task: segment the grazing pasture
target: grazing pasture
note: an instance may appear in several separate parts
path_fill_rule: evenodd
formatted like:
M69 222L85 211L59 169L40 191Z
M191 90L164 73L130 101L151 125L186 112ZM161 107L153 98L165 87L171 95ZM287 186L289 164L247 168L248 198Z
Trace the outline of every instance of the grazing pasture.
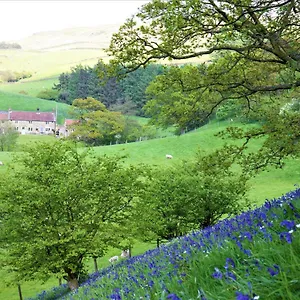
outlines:
M33 97L37 97L38 93L46 89L50 89L55 85L53 84L58 83L58 76L53 76L55 77L43 78L39 80L22 80L18 82L10 83L4 83L0 84L0 90L6 92L18 94L27 93L27 95Z
M41 51L19 50L0 50L0 59L1 63L0 71L4 71L8 70L18 72L24 71L32 73L32 80L35 80L59 75L60 73L69 71L71 67L74 67L80 64L94 66L100 58L107 60L107 55L101 49L66 49L68 50L50 51Z
M125 164L134 164L143 163L153 165L161 165L166 167L175 165L180 160L193 158L197 150L203 153L208 153L222 145L224 141L214 136L218 132L228 126L229 122L213 122L192 132L179 136L174 136L152 140L109 146L94 147L95 155L126 155ZM252 203L262 204L266 198L270 199L281 195L290 190L294 189L294 184L299 184L300 170L295 160L287 162L286 168L275 170L273 169L268 172L263 173L251 180L252 187L249 194ZM25 297L32 297L40 291L57 285L57 279L52 279L43 284L40 282L29 282L22 284L23 293ZM56 138L49 136L41 136L35 135L29 136L21 135L18 141L17 150L22 152L22 148L25 144L48 140L50 142ZM3 281L0 285L0 299L18 299L17 288L16 286L5 287ZM138 242L133 246L132 255L135 256L144 252L149 249L155 248L155 244ZM109 266L109 258L120 254L120 249L110 249L106 255L97 261L100 268ZM0 168L0 173L5 172L9 163L13 161L14 153L0 152L0 159L5 165ZM94 270L92 261L86 262L90 273ZM0 273L0 278L7 278L8 274L2 270ZM174 159L165 159L166 153L172 153ZM258 146L257 142L251 146L254 148ZM233 125L246 126L241 124L235 124Z

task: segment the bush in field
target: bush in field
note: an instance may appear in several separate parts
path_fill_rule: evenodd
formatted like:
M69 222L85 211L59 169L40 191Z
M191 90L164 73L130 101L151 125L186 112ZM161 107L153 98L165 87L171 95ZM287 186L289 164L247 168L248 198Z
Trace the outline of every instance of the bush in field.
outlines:
M35 96L38 98L40 98L48 100L53 100L53 101L57 100L58 96L58 91L51 89L45 89L41 91Z
M3 122L5 123L0 123L0 151L11 151L15 148L19 134L8 122Z

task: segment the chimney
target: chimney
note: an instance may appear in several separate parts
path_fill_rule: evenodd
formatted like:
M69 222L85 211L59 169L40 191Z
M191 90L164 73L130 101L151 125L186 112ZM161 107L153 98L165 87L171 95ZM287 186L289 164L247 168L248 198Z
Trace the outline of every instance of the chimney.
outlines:
M40 112L40 109L38 107L37 109L37 114L41 113Z

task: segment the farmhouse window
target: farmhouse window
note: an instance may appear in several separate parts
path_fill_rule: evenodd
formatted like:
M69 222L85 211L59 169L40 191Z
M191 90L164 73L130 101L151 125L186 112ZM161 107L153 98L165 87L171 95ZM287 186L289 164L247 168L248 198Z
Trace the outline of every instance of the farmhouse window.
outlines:
M32 124L32 121L29 121L30 124Z

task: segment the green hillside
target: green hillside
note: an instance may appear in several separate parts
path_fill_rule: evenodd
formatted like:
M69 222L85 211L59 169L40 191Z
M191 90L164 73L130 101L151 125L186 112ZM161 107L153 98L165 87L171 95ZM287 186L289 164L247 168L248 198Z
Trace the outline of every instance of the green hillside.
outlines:
M38 107L42 111L49 112L57 110L58 114L58 123L61 124L65 121L63 120L68 117L69 106L65 104L47 100L37 98L25 95L11 93L0 91L0 110L8 110L9 108L13 110L35 111Z
M47 52L43 51L8 50L0 50L0 71L25 72L30 72L32 76L32 80L47 78L53 76L57 76L61 73L67 71L78 64L94 66L100 58L107 60L107 56L101 49L72 49L70 50L63 50Z
M37 97L38 93L46 89L51 89L55 83L58 83L58 78L59 77L56 76L48 78L44 78L37 80L22 80L18 82L10 83L4 83L0 84L0 90L6 92L20 94L24 95L26 92L26 95L34 97Z
M139 142L109 146L94 147L94 150L97 155L127 155L125 162L128 164L134 164L143 163L153 165L162 165L166 167L173 165L182 160L187 160L192 158L197 151L209 153L214 149L222 145L224 141L214 136L214 134L223 129L230 123L226 122L220 123L213 122L197 130L181 136L175 136L158 139ZM271 172L264 172L250 182L252 186L249 196L253 203L262 204L267 197L269 199L280 196L286 192L294 189L294 184L300 183L300 171L296 159L287 163L286 169L278 170L271 170ZM24 296L29 297L44 289L48 289L57 284L56 280L52 279L42 286L40 282L30 282L22 284ZM52 141L56 138L45 136L20 136L18 143L18 151L22 150L23 145L43 140ZM6 287L0 283L0 299L7 297L18 300L16 286ZM0 171L5 171L6 167L13 159L14 153L0 152L0 161L4 161L5 165ZM142 244L138 243L134 249L133 255L139 254L150 248L155 248L154 244ZM104 257L99 260L100 267L107 266L107 258L117 254L117 250L112 249ZM165 154L172 154L174 159L170 160L165 158ZM252 147L254 148L258 146L257 141ZM8 275L0 272L1 277ZM94 270L91 262L90 271ZM234 125L244 126L239 123Z
M195 153L199 151L202 153L208 153L230 141L225 141L215 136L216 133L226 128L230 122L212 122L194 131L180 136L171 136L163 138L118 145L93 147L96 155L113 155L126 156L125 162L128 164L136 164L141 163L153 165L158 165L167 167L171 165L175 165L182 160L188 160L194 157ZM298 160L289 160L284 169L273 169L263 172L255 178L250 181L251 189L249 195L252 202L260 204L267 198L277 197L294 188L294 184L300 184L300 169L298 166ZM37 136L32 137L28 136L20 136L18 150L21 151L24 144L46 138ZM0 152L0 160L6 161L10 161L12 154L5 152ZM259 142L255 141L251 146L253 150L259 146ZM174 158L171 160L166 159L165 154L171 154ZM229 124L231 125L246 126L241 124Z

